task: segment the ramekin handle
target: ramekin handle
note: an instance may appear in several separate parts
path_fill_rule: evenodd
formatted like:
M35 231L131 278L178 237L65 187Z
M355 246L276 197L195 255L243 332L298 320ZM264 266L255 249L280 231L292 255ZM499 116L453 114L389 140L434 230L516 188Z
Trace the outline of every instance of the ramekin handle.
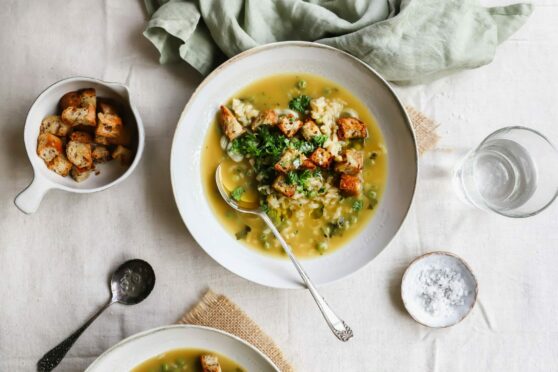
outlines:
M50 190L52 186L49 182L42 178L36 175L30 185L17 195L14 201L17 208L21 211L26 214L31 214L36 212L46 192Z

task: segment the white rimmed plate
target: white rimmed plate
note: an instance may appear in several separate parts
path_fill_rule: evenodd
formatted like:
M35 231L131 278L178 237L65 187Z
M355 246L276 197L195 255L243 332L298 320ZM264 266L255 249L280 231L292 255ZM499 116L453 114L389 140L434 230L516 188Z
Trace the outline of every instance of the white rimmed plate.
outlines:
M350 274L366 265L384 249L396 234L405 218L413 198L417 176L417 151L410 122L398 98L386 82L368 66L345 52L323 45L305 42L281 42L255 48L234 57L219 67L206 78L191 97L180 118L175 132L171 154L171 178L176 202L181 215L191 234L202 248L221 265L244 278L263 285L282 288L299 288L304 286L289 260L268 256L238 242L219 222L212 211L203 189L201 171L201 155L205 139L219 106L246 85L271 75L285 73L309 73L322 76L348 89L367 106L375 117L384 137L388 153L388 177L385 191L374 216L360 234L335 252L316 258L304 260L303 264L311 278L319 285L337 280Z
M128 371L145 361L160 354L174 349L185 348L203 349L219 353L235 361L248 371L279 372L271 360L254 347L237 337L222 331L207 327L188 325L172 325L145 331L129 337L107 350L87 368L85 372Z

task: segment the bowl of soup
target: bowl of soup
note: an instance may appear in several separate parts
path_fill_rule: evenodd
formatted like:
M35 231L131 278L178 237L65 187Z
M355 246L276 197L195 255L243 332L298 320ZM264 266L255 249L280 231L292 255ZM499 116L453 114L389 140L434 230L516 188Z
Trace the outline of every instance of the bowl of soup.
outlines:
M140 372L159 372L163 371L174 372L203 372L207 370L220 370L224 372L246 372L250 371L273 372L279 371L272 361L265 355L251 345L235 336L219 330L202 326L186 325L171 325L148 330L126 338L100 355L86 370L86 372L123 371Z
M334 48L308 42L284 42L259 47L241 54L226 62L207 77L193 95L181 115L175 134L171 155L171 176L175 198L181 215L191 234L205 251L227 269L249 280L272 287L295 288L303 286L298 275L268 228L256 217L235 212L222 201L215 184L215 169L221 164L223 182L231 197L242 203L251 203L267 213L316 283L323 284L342 278L365 266L387 246L402 225L413 198L417 176L417 150L410 121L398 98L386 82L368 66L351 56Z

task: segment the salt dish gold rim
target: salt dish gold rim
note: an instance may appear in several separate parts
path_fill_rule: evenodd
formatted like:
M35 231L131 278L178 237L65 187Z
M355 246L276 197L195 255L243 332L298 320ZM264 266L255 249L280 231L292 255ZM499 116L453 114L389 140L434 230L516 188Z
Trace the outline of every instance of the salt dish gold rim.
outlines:
M433 251L421 255L412 260L407 267L402 277L400 289L401 293L401 298L405 308L410 317L418 323L426 327L435 329L440 328L449 328L461 322L469 315L476 304L478 295L478 281L471 267L459 256L453 253L445 251ZM473 301L466 311L454 322L450 324L441 326L434 326L426 324L415 317L412 313L403 295L403 286L411 267L423 259L429 256L438 256L449 256L458 260L469 272L475 284L474 289Z

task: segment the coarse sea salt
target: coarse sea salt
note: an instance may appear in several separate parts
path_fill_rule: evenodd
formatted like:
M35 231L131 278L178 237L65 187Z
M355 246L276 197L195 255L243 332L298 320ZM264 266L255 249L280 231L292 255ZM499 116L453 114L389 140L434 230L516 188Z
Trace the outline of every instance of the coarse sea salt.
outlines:
M438 315L444 317L450 315L455 306L463 305L465 297L469 294L466 284L460 273L450 268L432 265L421 270L418 276L418 280L420 296L423 301L421 305L425 311L433 315Z
M402 281L402 297L405 307L412 317L420 323L432 327L445 327L453 325L461 321L474 306L478 286L475 278L469 267L458 257L446 252L434 252L418 258L407 268Z

